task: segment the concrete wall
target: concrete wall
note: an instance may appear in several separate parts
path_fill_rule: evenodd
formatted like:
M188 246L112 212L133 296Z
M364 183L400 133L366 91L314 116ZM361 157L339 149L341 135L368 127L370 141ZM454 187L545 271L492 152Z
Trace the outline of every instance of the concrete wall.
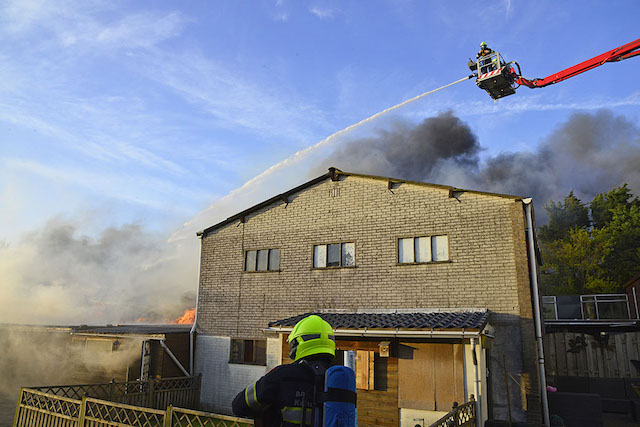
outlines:
M247 215L244 219L212 231L203 236L199 315L199 334L239 338L261 338L268 322L308 312L325 309L426 308L452 309L487 308L494 312L490 321L503 336L497 338L492 354L501 359L503 352L509 356L513 376L525 379L535 394L535 345L531 315L531 301L523 207L521 201L506 197L466 192L453 199L448 189L414 184L393 184L391 190L385 180L342 175L338 181L327 180L312 186L282 201ZM444 234L448 236L450 262L413 265L397 265L397 238ZM313 269L313 244L356 242L355 268ZM280 271L249 273L243 271L245 250L280 248ZM514 411L521 413L526 398L512 387ZM493 392L499 397L502 381L492 381ZM497 368L491 363L490 373Z

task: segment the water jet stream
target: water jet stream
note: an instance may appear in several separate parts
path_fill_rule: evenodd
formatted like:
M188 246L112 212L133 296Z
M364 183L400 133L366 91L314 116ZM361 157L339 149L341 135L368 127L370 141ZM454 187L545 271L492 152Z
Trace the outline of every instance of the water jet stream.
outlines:
M185 223L183 229L193 226L204 213L210 211L212 207L223 201L231 199L248 188L262 181L273 173L282 168L297 162L319 148L332 142L341 136L385 114L402 107L426 96L474 77L470 75L433 90L428 91L379 112L341 130L334 133L316 144L299 151L287 158L277 163L245 183L240 187L235 189L199 214L189 222ZM179 238L178 236L184 234L179 231L173 234L169 239L170 242Z
M238 191L251 185L256 182L261 180L275 171L289 164L296 162L311 152L331 142L338 137L343 135L362 125L375 119L387 113L402 107L435 92L469 79L475 76L470 75L448 84L433 90L425 92L419 95L388 108L345 128L338 131L312 146L306 148L297 152L293 155L277 163L255 177L248 181L242 186L231 193Z

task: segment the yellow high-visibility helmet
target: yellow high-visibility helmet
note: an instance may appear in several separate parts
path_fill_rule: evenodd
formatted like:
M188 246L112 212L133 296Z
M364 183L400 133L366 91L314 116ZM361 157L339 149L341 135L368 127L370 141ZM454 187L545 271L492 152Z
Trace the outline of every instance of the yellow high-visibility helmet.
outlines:
M299 321L295 326L288 338L289 346L289 356L292 360L297 361L302 358L312 355L321 354L327 354L335 357L335 337L333 329L330 324L317 315L311 315Z

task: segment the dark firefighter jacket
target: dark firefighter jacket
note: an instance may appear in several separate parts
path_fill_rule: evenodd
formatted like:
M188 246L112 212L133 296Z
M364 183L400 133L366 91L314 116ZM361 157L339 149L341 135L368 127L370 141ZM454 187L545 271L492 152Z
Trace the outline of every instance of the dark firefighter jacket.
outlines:
M321 376L315 375L312 367L300 361L290 364L278 366L241 392L234 399L232 405L233 411L236 416L253 418L261 416L264 426L300 426L303 418L303 406L305 409L305 424L312 425L312 419L314 403L314 383L318 384L321 393L324 373L331 363L323 361L307 361L309 365L313 365L321 371ZM316 389L316 398L318 398L318 389Z

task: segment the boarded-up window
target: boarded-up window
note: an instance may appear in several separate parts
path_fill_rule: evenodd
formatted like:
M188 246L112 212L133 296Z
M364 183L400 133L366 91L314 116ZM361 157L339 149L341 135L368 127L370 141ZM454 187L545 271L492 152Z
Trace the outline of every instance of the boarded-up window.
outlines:
M330 244L314 245L313 266L315 268L338 267L348 267L355 266L355 244L350 242L346 243L338 243Z
M398 263L402 264L411 263L424 263L449 260L448 247L448 236L444 235L440 236L430 236L406 238L402 238L398 239Z
M268 267L268 250L260 250L258 251L257 262L257 270L260 271L266 271Z
M270 249L269 252L269 270L278 270L279 268L279 264L280 250L278 249Z
M263 249L261 250L252 250L246 251L245 258L245 271L275 271L279 270L280 249Z
M432 236L431 242L432 244L432 257L433 261L445 261L449 259L448 248L448 236Z
M315 246L314 247L314 267L317 268L322 268L327 266L326 260L327 252L327 245L317 245Z
M398 240L399 260L400 263L414 263L413 238L404 238Z
M421 263L422 262L427 262L431 261L431 252L430 237L417 237L414 242L415 252L415 262Z
M88 352L104 353L108 353L113 351L113 340L95 339L87 339L86 344L86 348Z
M374 390L374 357L375 353L374 351L358 350L356 353L356 389Z
M245 271L256 271L256 269L257 251L253 250L252 251L248 251L246 252L245 265Z

